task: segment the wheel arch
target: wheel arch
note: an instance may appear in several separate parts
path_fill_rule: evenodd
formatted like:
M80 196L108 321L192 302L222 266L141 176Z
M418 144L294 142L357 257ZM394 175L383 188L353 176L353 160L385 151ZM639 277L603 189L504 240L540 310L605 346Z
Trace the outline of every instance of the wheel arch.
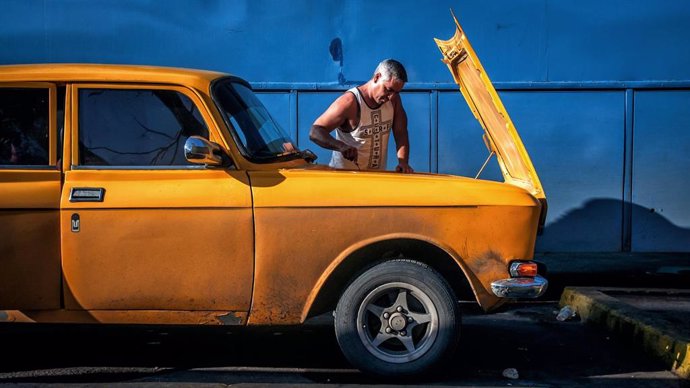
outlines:
M373 265L390 259L403 258L412 259L426 264L440 273L451 286L457 298L466 300L470 298L477 302L474 282L478 282L475 277L470 274L463 260L449 249L436 241L417 235L399 234L378 237L363 241L342 252L328 267L321 276L312 290L305 304L301 317L302 323L309 318L328 312L333 309L347 286L362 272Z

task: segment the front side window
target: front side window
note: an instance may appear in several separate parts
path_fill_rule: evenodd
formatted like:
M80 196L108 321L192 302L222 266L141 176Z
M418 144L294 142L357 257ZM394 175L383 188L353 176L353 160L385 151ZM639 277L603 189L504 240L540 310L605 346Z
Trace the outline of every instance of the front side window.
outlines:
M47 166L49 162L49 88L0 88L0 166Z
M190 98L179 92L173 90L141 89L110 89L80 88L79 93L79 164L85 166L180 166L193 165L184 158L184 143L189 136L195 135L208 138L208 130L197 108Z
M267 110L248 86L227 77L217 81L212 88L212 95L228 126L231 130L242 152L247 158L256 162L266 162L280 160L294 159L302 157L296 145L272 117Z

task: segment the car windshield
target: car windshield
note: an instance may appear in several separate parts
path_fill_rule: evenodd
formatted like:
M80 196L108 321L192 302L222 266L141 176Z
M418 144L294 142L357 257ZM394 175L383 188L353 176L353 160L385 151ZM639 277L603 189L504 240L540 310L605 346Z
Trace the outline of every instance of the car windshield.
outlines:
M272 117L248 85L231 78L226 78L218 81L212 86L212 95L227 124L245 156L249 159L259 162L280 159L291 159L298 158L301 154L292 140Z

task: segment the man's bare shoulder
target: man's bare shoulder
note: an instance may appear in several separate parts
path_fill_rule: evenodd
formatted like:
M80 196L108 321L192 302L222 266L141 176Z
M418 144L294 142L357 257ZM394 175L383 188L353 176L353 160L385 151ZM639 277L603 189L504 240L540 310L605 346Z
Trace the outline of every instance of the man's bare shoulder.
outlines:
M346 91L334 101L333 105L337 107L337 109L347 114L348 117L354 117L357 111L357 100L353 93Z
M356 98L351 92L345 92L333 101L329 107L313 124L326 128L330 131L338 127L345 129L352 127L352 122L356 119L358 107Z
M352 92L348 91L346 91L336 99L336 102L338 102L345 105L356 105L357 101L356 97L355 96Z

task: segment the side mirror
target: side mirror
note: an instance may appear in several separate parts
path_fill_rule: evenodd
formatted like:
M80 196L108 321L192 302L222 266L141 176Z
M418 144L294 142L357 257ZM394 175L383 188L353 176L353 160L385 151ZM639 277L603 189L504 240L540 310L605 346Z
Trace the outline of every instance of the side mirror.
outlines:
M186 141L184 147L185 158L192 163L203 164L211 166L219 166L223 164L222 149L218 144L211 142L204 138L199 136L190 136Z

